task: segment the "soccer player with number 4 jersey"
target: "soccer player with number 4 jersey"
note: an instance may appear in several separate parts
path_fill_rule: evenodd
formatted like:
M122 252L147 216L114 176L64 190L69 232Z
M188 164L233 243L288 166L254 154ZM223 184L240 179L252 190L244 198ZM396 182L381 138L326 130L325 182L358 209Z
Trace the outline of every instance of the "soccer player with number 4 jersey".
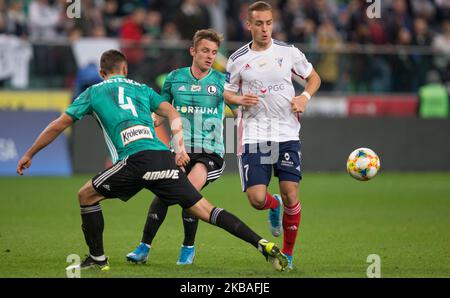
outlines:
M189 181L186 174L179 168L187 166L190 159L185 149L180 114L157 93L145 85L126 78L128 70L126 57L118 50L110 50L103 53L100 60L100 73L104 81L90 87L80 95L62 115L47 126L19 161L17 167L17 173L22 176L25 169L31 166L33 156L57 138L68 127L88 114L96 118L102 130L114 165L100 173L86 183L78 192L83 233L90 253L80 264L68 266L68 271L75 268L84 269L95 267L104 270L109 270L109 263L103 248L103 237L104 221L100 201L110 198L119 198L125 202L145 187L158 196L166 205L178 204L198 218L211 224L216 225L257 248L277 270L284 270L287 266L287 259L274 244L262 238L231 213L211 205L195 188ZM173 145L175 155L156 137L151 116L152 112L169 119L174 140Z
M292 267L292 256L301 216L301 207L298 197L298 189L301 176L299 129L300 130L299 114L305 111L307 103L320 86L321 79L303 54L294 46L272 39L273 18L271 5L263 1L258 1L249 6L248 11L247 29L251 32L252 41L239 49L229 57L227 68L227 79L224 96L227 103L239 105L238 126L238 158L242 186L252 206L259 210L269 209L269 219L271 231L274 236L280 236L283 228L283 253L288 256L290 270ZM296 97L291 75L296 75L306 80L305 91ZM267 190L273 170L279 181L281 197L277 194L271 195ZM280 210L284 204L283 212Z
M191 183L199 191L220 177L224 169L223 121L225 114L225 103L223 97L225 78L224 74L213 69L212 67L222 40L221 36L212 29L204 29L196 32L193 38L193 44L189 51L193 58L191 66L173 70L167 77L162 89L161 96L175 107L182 117L186 149L190 158L188 165L184 167ZM149 209L141 242L135 249L126 256L127 260L134 263L143 263L147 261L153 239L166 216L168 207L159 197L155 197ZM184 231L184 239L177 262L178 265L188 265L193 263L195 255L195 248L194 243L198 225L198 219L183 208L182 216ZM160 125L164 118L156 116L155 125ZM232 110L238 107L230 106Z

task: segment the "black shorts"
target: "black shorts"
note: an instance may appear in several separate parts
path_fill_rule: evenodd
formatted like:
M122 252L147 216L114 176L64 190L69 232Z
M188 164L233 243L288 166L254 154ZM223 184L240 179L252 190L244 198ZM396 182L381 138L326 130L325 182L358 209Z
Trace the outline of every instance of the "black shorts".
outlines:
M92 181L95 190L99 193L107 198L119 198L125 202L144 188L148 189L161 199L168 205L178 204L183 208L189 208L198 202L203 197L189 181L186 174L182 170L176 166L174 156L170 151L158 151L149 150L139 152L125 158L109 168L95 176Z
M192 169L196 163L200 163L204 164L207 169L207 178L206 182L204 186L205 187L210 183L211 183L219 178L223 172L225 167L225 163L222 157L215 153L209 153L203 152L201 153L188 153L190 160L189 164L185 168L187 174L189 174Z

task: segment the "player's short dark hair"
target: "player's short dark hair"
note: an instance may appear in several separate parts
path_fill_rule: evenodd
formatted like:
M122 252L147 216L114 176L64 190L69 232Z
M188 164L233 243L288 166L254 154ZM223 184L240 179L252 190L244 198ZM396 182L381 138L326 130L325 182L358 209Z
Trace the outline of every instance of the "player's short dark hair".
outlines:
M127 60L125 55L121 52L117 50L111 49L112 50L105 51L102 55L100 59L100 66L101 70L102 70L108 74L112 73L116 71L120 70L120 66L123 62L127 63Z
M268 3L264 1L258 1L256 2L255 2L248 7L248 17L251 18L253 10L254 11L272 11L272 6Z
M201 40L205 39L214 42L220 47L221 43L223 40L223 36L214 30L212 29L203 29L196 31L196 32L193 38L193 47L196 48L196 47Z

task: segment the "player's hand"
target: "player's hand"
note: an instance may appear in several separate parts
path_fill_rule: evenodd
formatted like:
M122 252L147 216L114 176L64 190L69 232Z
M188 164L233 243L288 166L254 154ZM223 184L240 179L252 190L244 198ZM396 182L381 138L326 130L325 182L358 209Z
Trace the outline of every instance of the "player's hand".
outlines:
M164 120L166 119L154 113L151 114L151 115L153 122L155 128L158 127L163 124Z
M24 155L18 163L16 171L19 175L23 175L24 173L23 171L31 166L32 162L30 157L26 155Z
M185 167L189 163L190 159L189 155L184 151L180 152L175 155L175 161L177 166L181 167Z
M239 104L243 106L252 106L257 105L259 101L259 97L257 95L253 94L245 94L239 97Z
M291 102L291 108L294 113L303 113L306 109L306 107L308 100L307 96L301 95L300 96L294 97L292 101Z

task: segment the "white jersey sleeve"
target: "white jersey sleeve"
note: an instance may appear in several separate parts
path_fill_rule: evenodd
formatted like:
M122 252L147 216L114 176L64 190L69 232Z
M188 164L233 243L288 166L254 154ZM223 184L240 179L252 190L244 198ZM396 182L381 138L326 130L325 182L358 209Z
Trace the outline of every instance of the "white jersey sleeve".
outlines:
M239 91L241 78L240 77L240 73L238 69L237 63L236 63L231 59L229 59L227 63L226 72L226 82L224 88L225 90L237 93Z
M292 63L293 61L292 68L292 72L304 79L305 79L311 74L313 67L311 63L309 62L305 56L300 50L293 46L292 49Z

